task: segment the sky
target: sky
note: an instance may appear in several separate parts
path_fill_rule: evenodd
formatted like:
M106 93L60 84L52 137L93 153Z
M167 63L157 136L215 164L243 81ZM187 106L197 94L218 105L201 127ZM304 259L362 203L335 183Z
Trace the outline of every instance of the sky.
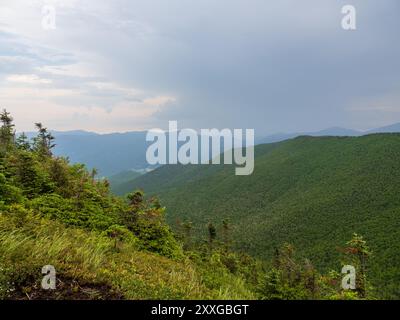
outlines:
M70 130L79 129L104 133L167 128L169 120L177 120L180 128L252 128L258 135L282 132L297 132L314 131L336 126L364 130L400 122L400 2L396 0L200 0L9 0L0 0L0 108L6 108L14 117L18 131L32 131L34 122L39 121L52 130ZM353 5L356 9L357 30L344 30L341 26L343 5ZM55 10L55 28L44 28L42 23L49 6Z

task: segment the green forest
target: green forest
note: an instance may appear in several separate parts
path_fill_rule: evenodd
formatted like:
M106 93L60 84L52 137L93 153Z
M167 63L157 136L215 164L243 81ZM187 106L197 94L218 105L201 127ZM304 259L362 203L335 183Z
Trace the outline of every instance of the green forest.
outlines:
M16 134L12 116L5 110L1 113L0 144L0 299L340 299L378 299L384 297L395 297L395 289L386 284L385 290L376 286L379 275L369 267L376 265L376 257L390 257L391 252L383 250L382 238L372 236L374 232L384 228L387 236L387 246L395 245L398 239L388 226L398 229L393 218L395 203L391 197L397 187L388 183L399 174L396 166L391 162L385 176L374 176L376 165L380 168L389 164L378 160L365 167L354 161L345 173L341 171L340 163L334 163L331 174L337 180L321 179L324 169L322 159L307 153L308 140L300 141L304 148L300 153L314 162L314 172L305 172L302 180L295 174L302 164L294 161L289 150L286 158L274 159L274 150L278 150L277 144L261 146L261 157L272 157L271 167L280 162L290 164L275 174L281 174L282 183L277 184L272 173L265 173L265 182L270 181L268 189L269 200L284 196L286 200L288 223L285 228L276 222L270 226L269 233L294 233L290 238L272 236L268 246L271 254L254 254L257 248L264 248L259 229L253 225L261 222L249 216L264 204L255 202L250 188L245 186L239 190L226 190L233 195L242 194L241 198L224 198L217 193L208 199L209 203L221 202L219 210L207 213L206 218L195 219L188 215L182 215L179 222L179 210L163 206L178 199L187 212L198 212L198 206L170 188L169 201L164 193L160 200L133 188L124 196L115 196L111 191L108 179L98 179L96 170L88 170L84 164L70 164L67 158L53 156L52 150L57 142L49 131L40 123L36 123L37 136L30 140L23 134ZM306 233L305 225L297 225L292 212L296 211L299 215L308 210L304 223L317 230L316 220L321 224L333 221L315 218L319 213L310 202L319 191L308 188L310 193L295 197L290 197L296 190L284 189L290 185L299 189L314 180L320 181L319 189L334 183L340 186L340 181L353 170L360 170L360 181L352 181L356 186L362 179L373 178L382 183L380 191L388 197L378 203L381 210L379 218L365 197L374 197L376 191L373 183L368 194L355 193L342 208L341 216L335 216L335 222L354 213L353 199L362 207L370 219L367 225L368 237L363 238L356 223L350 224L342 233L340 224L332 225L340 236L328 237L313 247L320 255L304 250L306 242L316 243L313 233ZM57 272L56 290L44 290L41 286L44 265L53 265ZM356 286L354 290L343 290L341 269L345 264L356 267ZM222 171L211 166L208 183L216 183L208 195L215 189L224 190ZM244 237L251 236L252 248L238 247L238 231L240 225L255 229L254 233L241 231ZM385 137L382 143L394 159L399 159L396 149L391 149L388 140L395 139L399 142L399 136ZM332 209L327 215L333 215L338 194L332 192L326 201ZM321 139L316 148L318 154L325 154L332 146ZM370 150L360 144L355 146L376 156L375 144L370 141ZM329 264L314 264L313 256L320 257L322 252ZM280 215L285 211L278 202L269 212ZM398 277L399 264L384 272ZM334 143L340 145L339 152L346 153L346 139ZM175 219L173 230L167 222ZM206 188L203 184L197 182L198 188ZM231 216L226 213L228 208L232 209ZM301 231L304 238L296 239ZM336 260L335 264L330 263L333 256ZM204 206L202 210L207 211L210 207ZM336 161L331 157L325 161ZM249 186L256 182L249 180ZM359 162L369 155L365 154Z
M311 260L321 273L340 268L342 245L356 233L363 235L368 241L373 253L369 266L369 277L380 297L400 298L400 196L400 133L386 133L354 137L317 137L303 136L277 143L257 145L255 149L255 169L251 176L235 176L233 167L228 165L167 165L113 188L115 193L122 195L132 189L141 188L148 194L158 196L167 209L167 222L177 231L177 221L193 223L192 235L199 240L208 234L203 226L209 222L218 223L221 219L232 223L232 245L234 249L245 252L264 261L269 261L274 257L275 249L286 243L292 244L300 256Z

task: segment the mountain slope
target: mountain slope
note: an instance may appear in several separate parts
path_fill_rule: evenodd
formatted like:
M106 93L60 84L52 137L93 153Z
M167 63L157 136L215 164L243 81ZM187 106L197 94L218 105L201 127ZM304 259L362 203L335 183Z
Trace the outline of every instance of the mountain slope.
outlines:
M317 137L322 136L358 136L364 134L363 132L339 127L333 127L322 130L314 132L292 133L282 133L271 135L257 139L256 140L256 144L261 144L278 142L304 135ZM381 131L384 132L386 131Z
M220 221L228 218L234 226L233 235L236 247L264 258L271 258L275 248L286 242L292 243L303 254L308 256L322 268L339 268L336 262L340 254L336 247L350 237L353 232L360 233L369 241L375 256L371 265L371 273L380 290L389 296L399 296L400 264L399 250L400 222L400 134L376 134L360 137L301 137L277 143L257 146L254 174L250 176L235 176L233 166L164 166L136 179L129 185L130 189L143 188L146 193L158 194L166 206L170 223L174 224L175 220L191 221L200 229L209 221Z
M126 170L111 176L107 178L111 186L112 189L114 185L115 186L117 187L121 184L125 184L123 183L129 182L143 174L143 173L139 171L130 170Z
M371 130L368 131L368 133L393 133L400 132L400 123L396 123L391 125L378 128Z

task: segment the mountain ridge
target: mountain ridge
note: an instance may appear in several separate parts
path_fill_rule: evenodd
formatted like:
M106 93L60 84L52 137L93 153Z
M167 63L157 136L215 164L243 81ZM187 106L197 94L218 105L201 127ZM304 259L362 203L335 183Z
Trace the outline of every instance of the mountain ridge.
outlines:
M56 146L54 150L55 155L60 156L68 157L72 163L86 163L89 169L94 168L98 170L100 178L101 176L109 177L128 170L144 170L153 169L155 166L149 166L145 157L146 151L150 143L145 141L146 131L134 131L110 133L105 133L101 134L82 130L73 130L71 131L51 131L56 138ZM260 144L278 142L304 135L315 136L358 136L378 132L400 132L400 122L389 126L374 129L367 131L360 131L338 127L334 127L314 132L281 133L255 138L255 144ZM30 138L34 137L36 133L29 132L25 134Z

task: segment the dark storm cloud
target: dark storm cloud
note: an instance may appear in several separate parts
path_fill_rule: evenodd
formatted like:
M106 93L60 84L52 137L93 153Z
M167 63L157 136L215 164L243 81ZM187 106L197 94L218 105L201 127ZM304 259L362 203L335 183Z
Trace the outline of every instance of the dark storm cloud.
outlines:
M371 118L363 124L353 119L363 116L362 111L355 112L348 109L351 104L361 98L382 96L399 90L400 48L398 38L400 6L396 1L254 1L209 2L196 5L174 1L170 5L163 4L133 7L131 11L154 27L154 31L145 38L134 41L117 54L131 68L116 69L124 80L150 88L172 92L179 97L178 101L155 115L157 120L177 119L185 125L197 128L214 126L221 127L227 126L232 127L253 126L259 131L271 132L275 131L312 130L335 125L368 127L380 124L382 112L377 112L375 122ZM341 28L341 7L346 4L353 4L357 11L357 31L346 31Z

